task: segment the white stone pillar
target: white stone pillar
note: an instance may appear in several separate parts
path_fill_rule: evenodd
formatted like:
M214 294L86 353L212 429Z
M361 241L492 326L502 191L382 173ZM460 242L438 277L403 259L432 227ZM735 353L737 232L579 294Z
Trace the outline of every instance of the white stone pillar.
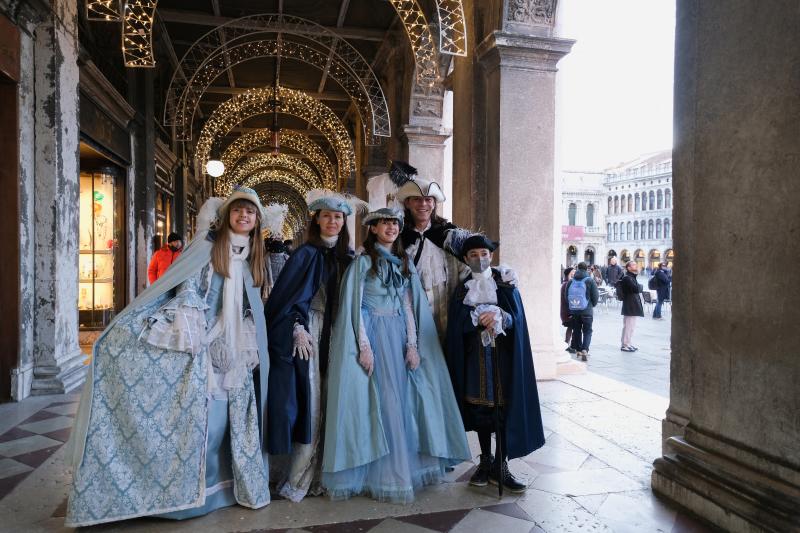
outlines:
M445 187L445 153L446 143L452 134L451 130L438 127L407 125L403 126L403 135L408 145L408 162L416 168L420 177L436 181L441 187ZM438 206L437 212L442 215L442 206ZM448 197L446 201L452 201Z
M78 345L78 315L79 157L78 153L79 129L77 3L66 0L57 0L52 3L52 14L35 29L35 180L34 235L36 242L35 284L34 375L31 394L64 393L82 384L85 375L84 358Z
M494 31L477 47L477 54L486 74L486 179L488 183L488 232L500 240L500 261L512 265L519 274L521 291L526 312L538 379L552 379L559 373L584 371L585 365L569 360L557 342L559 324L559 266L562 258L555 256L560 247L560 218L557 213L562 207L554 171L555 147L555 78L557 62L569 52L575 41L553 37L525 35Z

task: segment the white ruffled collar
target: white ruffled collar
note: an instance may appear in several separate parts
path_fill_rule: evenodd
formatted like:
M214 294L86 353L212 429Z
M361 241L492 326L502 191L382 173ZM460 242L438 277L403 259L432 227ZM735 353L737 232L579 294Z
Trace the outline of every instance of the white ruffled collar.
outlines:
M337 244L339 235L335 235L330 237L321 236L321 239L324 244L327 248L332 248Z
M476 306L480 304L497 304L497 285L494 279L491 268L487 268L486 270L480 273L472 273L472 278L465 283L467 290L464 300L464 304L472 306Z

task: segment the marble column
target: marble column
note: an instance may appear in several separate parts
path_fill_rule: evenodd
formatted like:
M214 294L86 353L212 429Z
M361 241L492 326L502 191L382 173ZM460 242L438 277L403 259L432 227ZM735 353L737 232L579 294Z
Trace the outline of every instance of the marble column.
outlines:
M734 0L724 3L684 0L677 3L675 93L675 142L673 159L675 246L670 406L663 424L664 456L656 460L652 480L653 491L730 531L799 531L800 525L800 360L796 351L800 343L800 283L795 282L800 253L797 241L800 230L800 180L800 11L795 0L777 0L766 5L755 0Z
M559 259L556 255L560 240L557 212L562 202L556 195L554 164L555 152L555 79L557 62L569 52L574 41L560 38L494 31L477 47L477 55L485 73L485 134L486 231L500 240L500 262L509 264L517 271L529 327L538 379L553 379L558 373L583 372L584 366L565 357L556 338L559 325Z
M85 378L84 357L78 345L78 309L79 163L78 146L79 142L78 51L77 3L65 0L58 0L51 3L52 12L35 30L34 53L35 75L35 189L34 193L35 261L35 303L34 356L35 362L31 394L63 393L78 387Z
M408 146L408 162L416 168L420 177L433 180L444 188L445 168L445 144L452 134L451 130L437 126L405 125L403 129L403 136ZM442 205L437 210L440 215L442 214Z

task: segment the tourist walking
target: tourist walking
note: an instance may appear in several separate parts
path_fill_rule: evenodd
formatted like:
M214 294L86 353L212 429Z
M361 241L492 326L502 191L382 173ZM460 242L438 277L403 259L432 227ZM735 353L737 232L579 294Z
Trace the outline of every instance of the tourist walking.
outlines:
M661 262L658 267L653 276L655 288L657 292L657 302L654 308L652 317L655 319L662 319L662 307L665 301L670 299L670 293L672 278L671 273L667 267L667 263Z
M563 270L564 281L562 283L560 289L560 317L562 325L566 328L565 337L564 341L567 345L566 351L570 353L576 353L576 350L571 346L572 332L572 317L567 299L566 287L573 278L575 269L573 267L569 267Z
M575 351L579 359L585 362L588 358L592 335L593 309L597 304L599 299L599 292L593 277L587 272L588 268L586 262L580 262L572 280L566 285L566 293L569 310L572 316L572 335L571 346Z
M330 336L339 306L339 283L353 256L346 218L354 214L356 208L365 204L358 199L322 190L312 190L306 198L312 216L307 227L306 241L289 256L266 302L266 321L270 337L269 350L271 364L266 428L267 448L270 454L288 457L274 457L272 471L280 495L295 502L301 501L307 494L318 495L323 492L320 484L321 462L321 429L324 425L324 394L330 351Z
M263 283L265 257L260 233L266 221L258 195L252 189L238 188L227 199L211 198L200 210L196 237L167 272L115 317L93 347L93 358L69 446L74 475L66 512L66 526L76 527L152 515L178 519L194 517L235 504L258 509L270 503L268 468L262 450L259 417L265 406L269 365L265 324L259 286ZM252 368L260 365L259 394L255 394Z
M621 294L622 306L621 313L623 316L623 326L621 340L621 350L627 352L633 352L639 349L632 345L632 339L636 324L636 318L644 316L641 294L643 289L642 285L638 283L637 278L639 270L638 264L634 261L629 261L626 265L626 272L622 279L617 282L617 289Z
M470 266L471 274L457 289L450 302L446 349L448 368L465 429L477 432L481 452L479 465L468 483L475 486L500 485L514 493L524 492L528 486L509 471L507 460L526 456L545 443L532 355L524 309L518 289L504 281L500 272L489 266L498 244L481 235L473 235L463 245L464 261ZM494 456L491 443L493 433L497 436Z
M151 259L148 269L148 275L149 283L152 284L165 273L167 269L177 260L181 253L183 246L183 239L178 233L170 233L167 238L167 243L154 253Z
M363 251L348 268L341 286L341 303L331 343L322 483L332 499L339 500L362 494L380 501L408 503L414 500L415 491L422 486L440 482L446 466L458 464L471 457L435 325L412 261L404 252L398 239L403 221L402 211L384 208L372 212L362 220L369 228Z

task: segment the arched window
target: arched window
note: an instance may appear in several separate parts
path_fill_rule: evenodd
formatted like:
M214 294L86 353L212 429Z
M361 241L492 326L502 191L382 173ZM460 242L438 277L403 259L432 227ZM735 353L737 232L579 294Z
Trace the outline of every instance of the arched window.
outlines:
M607 240L610 241L611 241L612 237L612 227L610 223L608 223L607 226Z
M672 194L670 189L666 189L665 192L665 208L669 209L670 208L672 207Z
M640 211L640 197L639 193L636 193L634 197L635 201L635 210L636 212Z
M651 190L649 193L649 205L648 210L654 210L655 208L655 195L654 191Z
M654 222L653 220L649 220L648 225L648 239L652 240L654 237Z
M633 210L633 198L631 194L629 192L627 199L627 210L628 212L632 212Z
M633 226L633 237L634 241L639 239L639 223L638 221L634 221Z
M595 211L594 205L591 203L587 205L586 210L586 226L589 227L594 227L594 209Z
M632 228L632 224L631 222L627 222L627 232L628 240L631 240L633 237Z
M620 213L624 213L626 208L626 204L625 197L623 194L621 197L620 195Z
M624 222L622 223L620 223L620 241L625 241L626 239L626 233L625 229L626 227Z
M656 222L656 237L657 239L661 239L662 231L662 222L660 218Z
M671 237L670 231L671 227L670 220L668 219L664 219L664 238L666 239L670 239Z
M568 209L568 225L572 226L576 226L577 205L574 203L570 203Z
M641 195L642 203L641 207L641 211L646 211L647 209L647 194L644 192L642 192Z
M663 202L663 192L660 188L657 192L657 209L661 209L664 207Z
M609 196L608 199L608 214L611 214L612 212L613 204L612 197Z
M614 214L619 213L619 198L620 197L616 196L614 198Z
M613 241L617 241L618 239L618 224L616 223L614 223L613 228Z

